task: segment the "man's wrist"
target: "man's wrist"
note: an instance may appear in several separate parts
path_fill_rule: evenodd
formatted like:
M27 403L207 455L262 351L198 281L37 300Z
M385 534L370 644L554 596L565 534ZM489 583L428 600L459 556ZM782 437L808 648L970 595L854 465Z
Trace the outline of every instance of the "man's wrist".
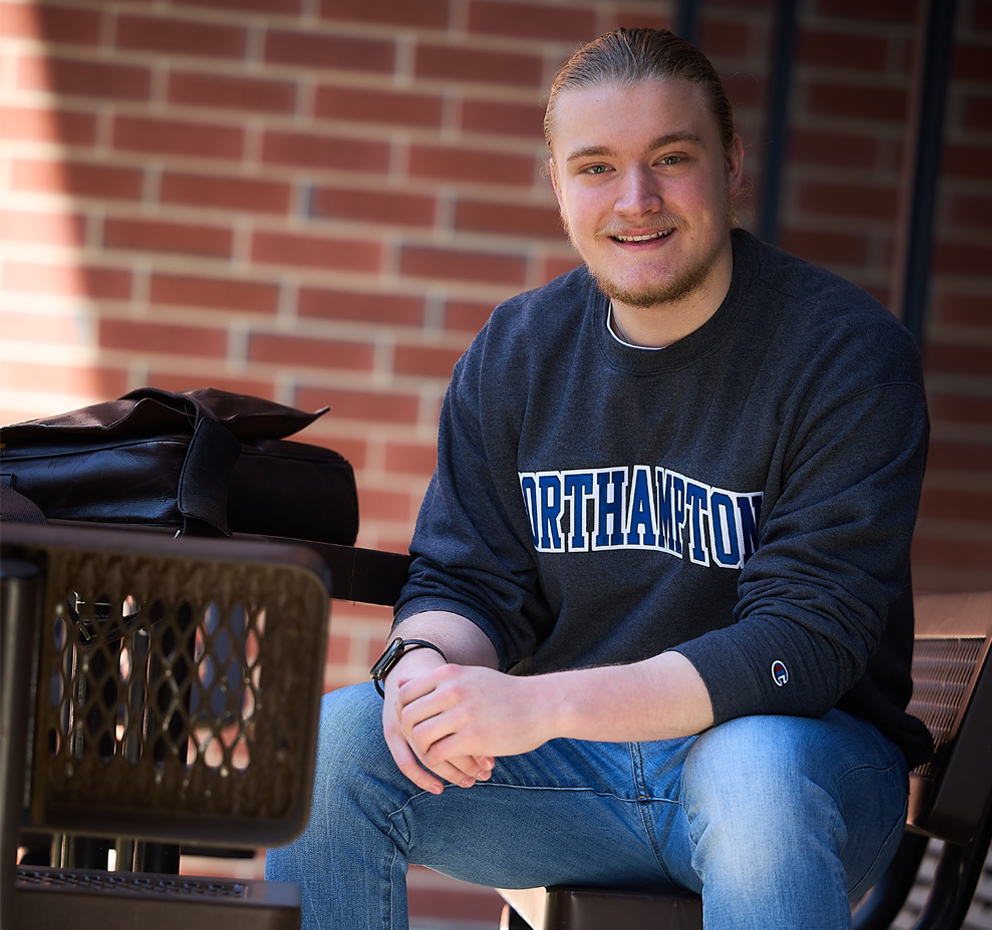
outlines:
M425 640L398 637L392 640L370 671L370 676L379 694L384 697L384 686L387 676L406 655L415 650L428 650L439 655L444 663L448 661L443 651L435 644Z

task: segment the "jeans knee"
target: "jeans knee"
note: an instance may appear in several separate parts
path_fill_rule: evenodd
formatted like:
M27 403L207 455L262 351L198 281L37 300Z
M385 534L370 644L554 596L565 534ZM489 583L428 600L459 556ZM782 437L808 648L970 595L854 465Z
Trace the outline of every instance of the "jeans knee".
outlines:
M753 869L769 869L777 858L787 865L797 846L818 843L834 853L843 849L847 841L846 827L837 802L829 771L811 762L809 742L793 732L804 729L797 721L764 717L732 720L703 734L692 747L683 772L681 799L689 824L689 834L697 854L743 875Z
M720 810L725 807L732 811L744 811L771 816L790 801L796 802L803 781L808 780L809 766L804 747L788 739L786 733L775 734L769 723L776 718L743 717L729 721L702 734L691 749L683 771L683 796L692 804Z
M381 723L382 701L371 687L363 684L342 688L325 694L321 702L318 740L320 751L327 752L348 748L353 742L364 742L369 733L381 737Z
M366 795L374 787L392 779L397 770L384 740L381 721L382 701L371 686L358 685L340 689L325 695L321 707L316 762L313 809L315 815L344 796Z

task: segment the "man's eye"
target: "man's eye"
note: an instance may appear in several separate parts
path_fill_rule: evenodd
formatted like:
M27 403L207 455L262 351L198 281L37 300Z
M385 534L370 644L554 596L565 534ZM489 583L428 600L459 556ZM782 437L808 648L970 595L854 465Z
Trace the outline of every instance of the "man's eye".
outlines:
M668 155L660 159L660 163L664 165L674 165L678 164L682 161L682 157L677 155Z
M598 175L604 173L608 170L607 166L603 165L593 165L586 169L586 172L591 174Z

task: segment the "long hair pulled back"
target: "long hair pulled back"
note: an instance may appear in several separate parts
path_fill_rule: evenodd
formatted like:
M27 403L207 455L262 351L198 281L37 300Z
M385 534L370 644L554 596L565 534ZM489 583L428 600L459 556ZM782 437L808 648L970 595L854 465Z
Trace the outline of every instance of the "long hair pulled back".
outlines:
M589 43L574 53L559 69L552 85L544 122L546 140L550 149L553 137L555 109L559 95L568 90L608 85L626 88L645 81L681 79L700 87L716 121L724 151L729 153L735 134L733 110L719 76L705 55L689 43L669 31L646 28L620 28Z

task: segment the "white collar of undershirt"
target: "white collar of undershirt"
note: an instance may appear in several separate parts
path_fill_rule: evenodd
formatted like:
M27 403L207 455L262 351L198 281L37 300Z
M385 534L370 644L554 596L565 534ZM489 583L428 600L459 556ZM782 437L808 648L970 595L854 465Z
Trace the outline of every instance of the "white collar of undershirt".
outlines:
M658 351L666 347L665 346L653 347L635 345L627 341L621 336L619 328L614 321L613 305L611 300L608 306L607 323L607 329L611 336L619 343L624 346L631 348L649 351Z

